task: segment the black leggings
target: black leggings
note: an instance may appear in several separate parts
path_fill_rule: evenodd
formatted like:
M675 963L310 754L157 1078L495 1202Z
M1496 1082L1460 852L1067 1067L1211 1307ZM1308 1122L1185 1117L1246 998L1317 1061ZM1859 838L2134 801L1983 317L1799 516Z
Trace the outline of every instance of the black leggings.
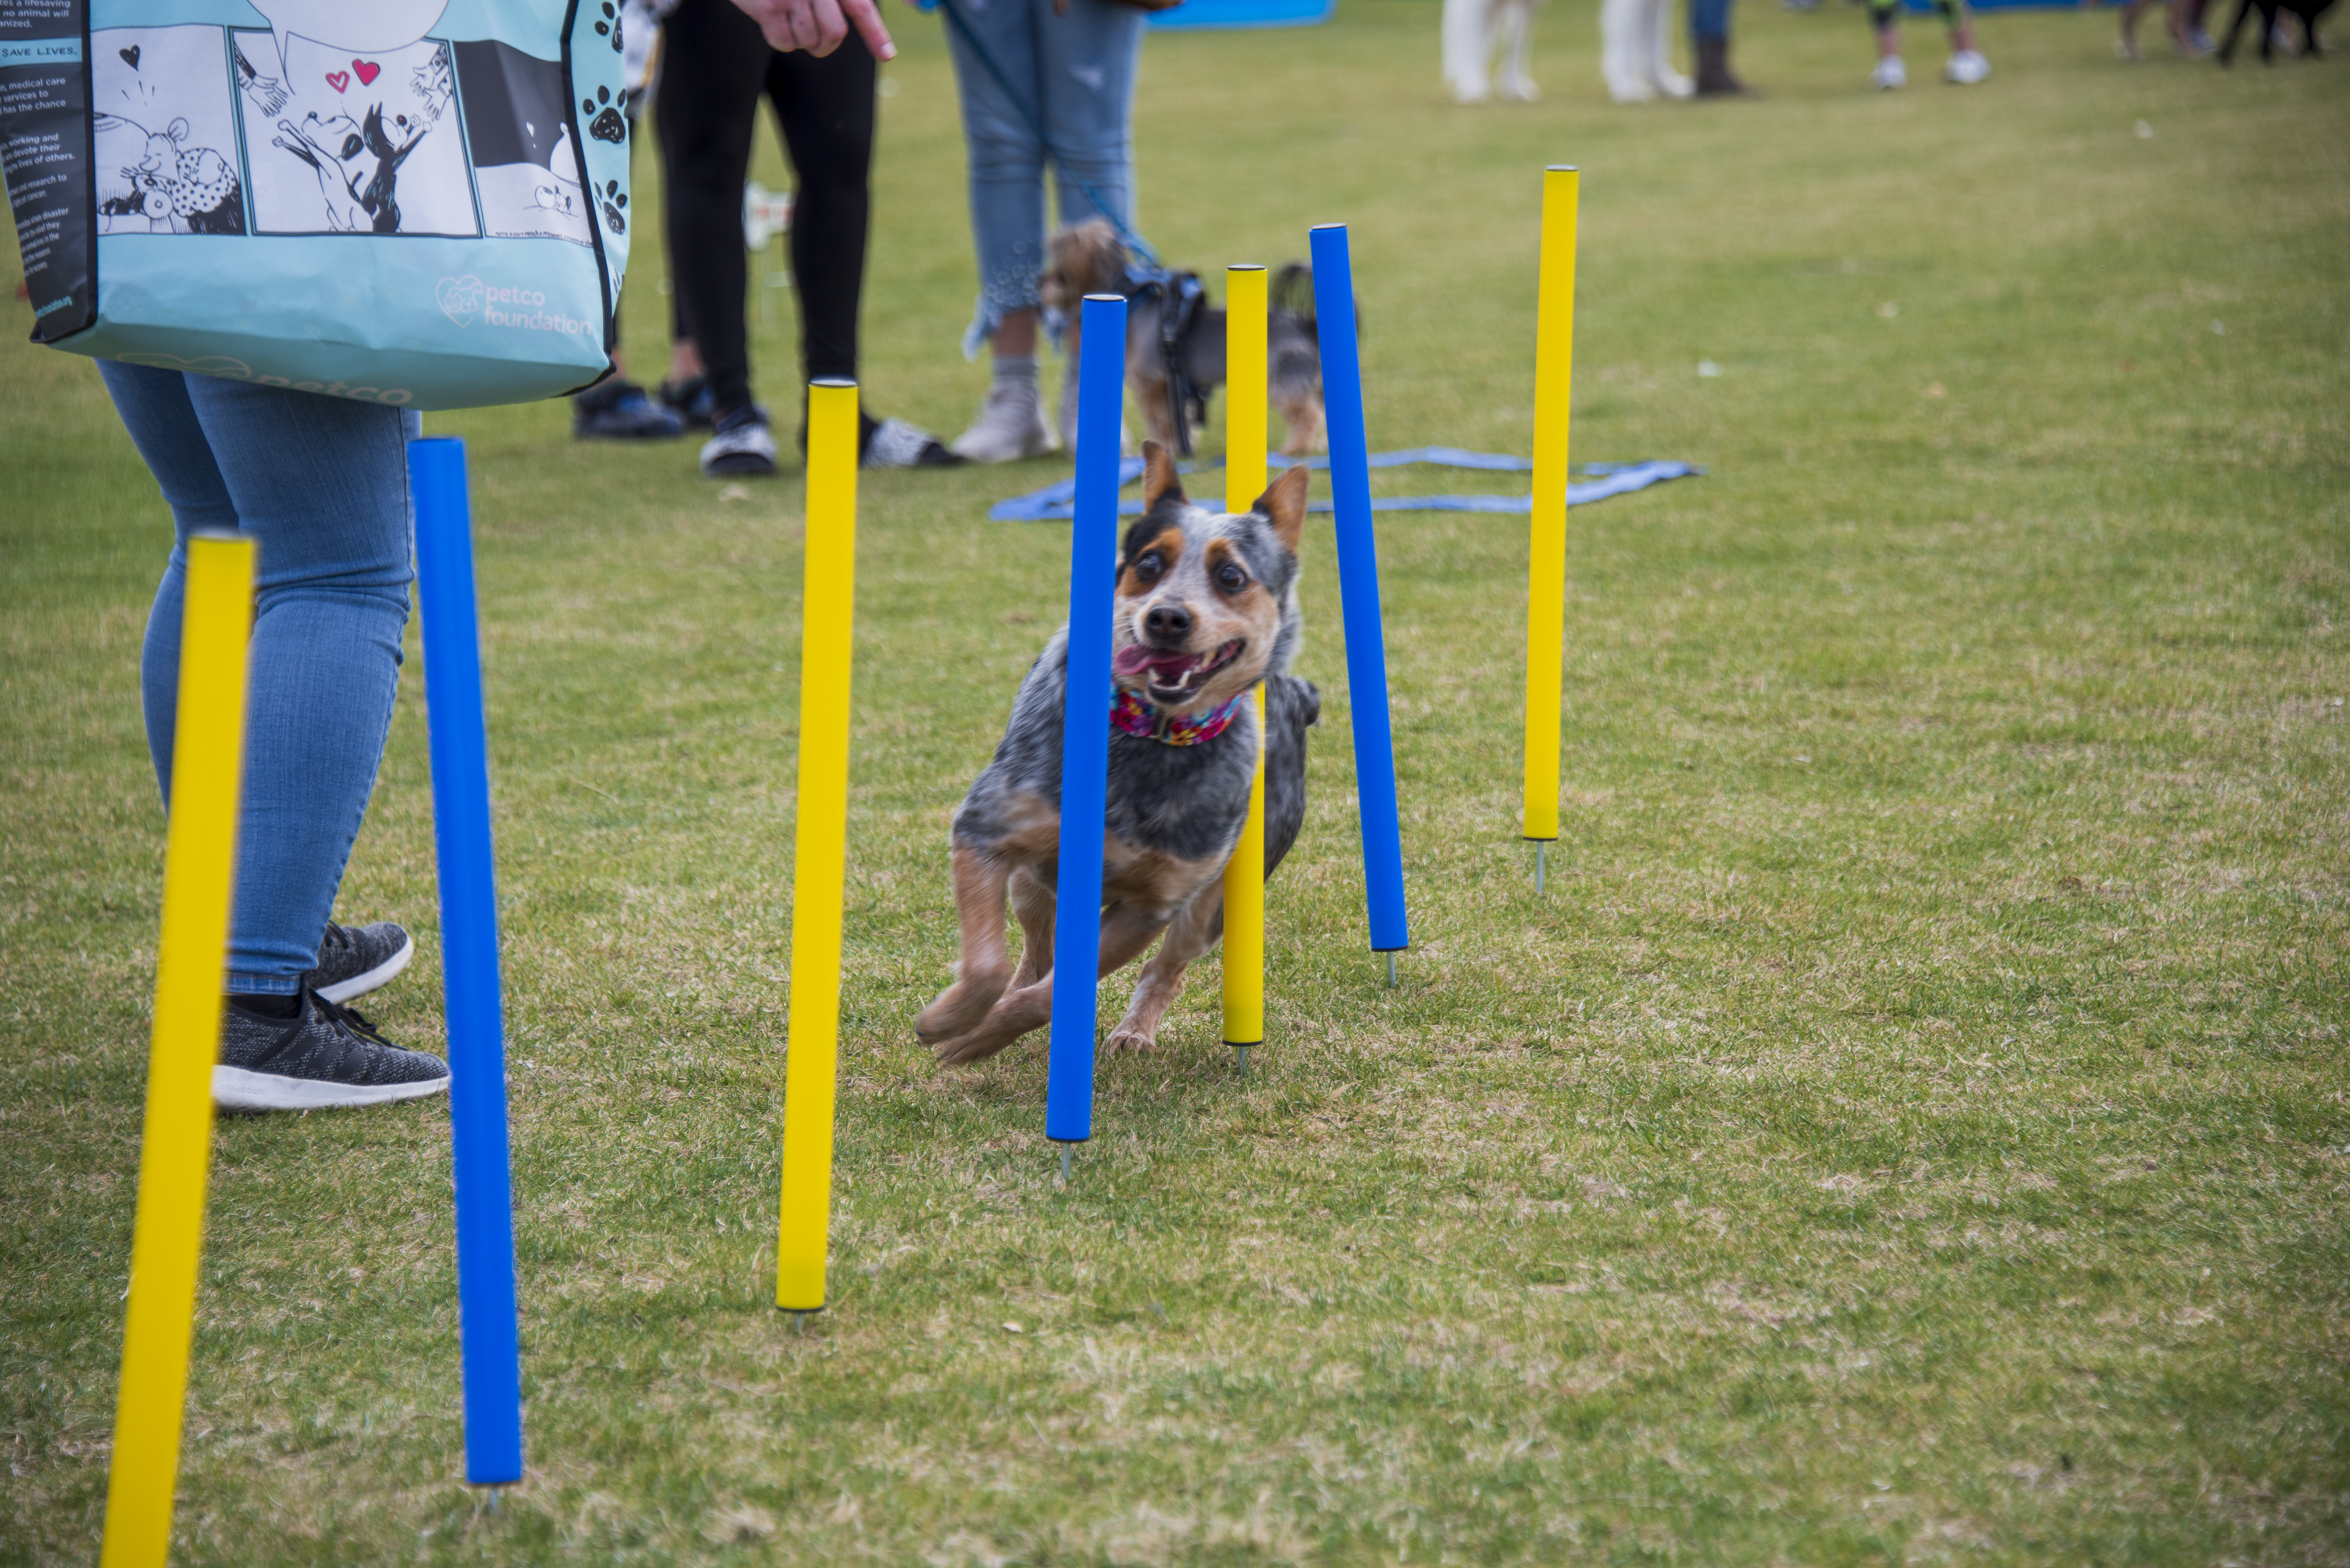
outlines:
M757 26L727 0L685 0L665 24L664 56L655 115L663 153L667 231L678 314L697 345L721 418L752 402L744 310L746 271L742 208L758 99L764 91L775 110L797 182L789 240L806 379L857 377L858 323L869 215L868 177L874 137L877 67L868 48L854 33L826 58L769 49Z

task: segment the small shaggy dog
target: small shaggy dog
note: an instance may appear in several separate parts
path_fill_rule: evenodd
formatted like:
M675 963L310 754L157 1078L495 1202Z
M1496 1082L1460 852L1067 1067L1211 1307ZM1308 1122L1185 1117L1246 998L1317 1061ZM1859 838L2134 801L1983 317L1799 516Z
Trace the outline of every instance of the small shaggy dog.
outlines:
M1303 635L1295 587L1308 475L1302 466L1288 469L1245 514L1227 514L1189 502L1164 446L1145 442L1144 514L1123 540L1113 620L1115 692L1086 694L1110 728L1099 971L1107 977L1166 934L1108 1043L1111 1049L1148 1049L1191 961L1222 935L1222 874L1243 827L1259 743L1251 688L1265 683L1265 862L1268 877L1294 842L1304 820L1305 732L1319 717L1318 691L1286 670ZM943 1064L990 1056L1050 1020L1066 665L1066 627L1055 633L1019 689L1003 739L954 815L951 861L962 944L956 981L917 1019L916 1031ZM1006 956L1006 894L1024 932L1017 972Z
M1669 0L1603 0L1600 16L1603 75L1611 98L1617 103L1647 102L1660 94L1669 98L1688 98L1695 91L1693 82L1672 68L1670 51L1672 8Z
M1461 103L1484 102L1493 96L1496 85L1502 97L1525 102L1538 99L1539 89L1527 72L1534 0L1445 0L1442 20L1442 67L1445 79ZM1496 84L1495 57L1501 57Z
M1045 306L1073 319L1085 295L1116 293L1129 299L1127 379L1153 438L1175 452L1189 452L1189 426L1205 422L1207 396L1226 379L1225 312L1209 306L1195 273L1135 275L1127 246L1107 221L1096 217L1064 228L1052 236L1040 292ZM1324 417L1318 344L1310 266L1293 261L1278 270L1269 289L1268 348L1269 401L1286 420L1285 456L1305 456L1321 441ZM1074 430L1075 376L1064 381L1061 424L1066 433Z

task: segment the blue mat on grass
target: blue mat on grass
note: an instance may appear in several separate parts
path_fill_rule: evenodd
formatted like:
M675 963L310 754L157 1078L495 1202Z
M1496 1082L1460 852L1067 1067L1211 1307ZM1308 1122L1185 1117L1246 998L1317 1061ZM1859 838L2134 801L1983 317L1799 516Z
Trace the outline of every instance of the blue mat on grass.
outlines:
M1591 477L1587 483L1568 485L1567 504L1586 504L1677 478L1703 475L1703 468L1679 461L1659 460L1627 463L1588 463L1575 470ZM1424 447L1370 455L1369 467L1387 468L1419 463L1495 472L1530 472L1530 459L1445 447ZM1531 497L1496 494L1457 494L1373 498L1373 511L1437 511L1530 514ZM1060 521L1074 515L1075 477L997 503L988 514L992 521ZM1121 487L1140 479L1144 464L1140 457L1123 459L1118 475ZM1144 508L1139 498L1121 500L1120 514L1139 515ZM1190 473L1221 468L1220 461L1181 465L1180 472ZM1296 460L1311 469L1327 470L1328 457L1317 456ZM1309 512L1329 513L1333 504L1326 501L1310 503ZM1275 457L1269 467L1287 466Z

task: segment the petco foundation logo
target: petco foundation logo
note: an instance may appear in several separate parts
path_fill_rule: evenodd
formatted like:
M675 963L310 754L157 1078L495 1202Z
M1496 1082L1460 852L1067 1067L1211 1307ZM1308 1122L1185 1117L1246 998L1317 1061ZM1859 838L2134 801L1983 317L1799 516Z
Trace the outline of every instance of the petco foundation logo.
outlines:
M470 327L478 314L484 325L583 336L596 330L595 324L556 310L547 311L545 293L534 289L489 285L473 275L441 279L435 290L436 300L445 315L459 327Z
M189 358L157 353L129 353L118 357L122 362L250 382L255 384L400 407L412 403L414 394L410 389L351 384L344 381L294 380L278 375L256 374L247 363L228 356L209 356Z

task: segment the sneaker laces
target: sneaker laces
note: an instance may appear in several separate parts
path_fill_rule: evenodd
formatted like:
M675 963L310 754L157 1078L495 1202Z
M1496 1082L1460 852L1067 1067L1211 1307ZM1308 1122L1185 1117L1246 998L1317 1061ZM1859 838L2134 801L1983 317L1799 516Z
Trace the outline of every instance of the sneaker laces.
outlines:
M330 955L349 951L356 946L356 941L349 929L330 921L327 925L322 937L315 967L326 968Z
M308 992L310 1002L331 1026L357 1036L363 1041L390 1049L400 1049L381 1034L368 1018L357 1009L328 1001L315 992Z

